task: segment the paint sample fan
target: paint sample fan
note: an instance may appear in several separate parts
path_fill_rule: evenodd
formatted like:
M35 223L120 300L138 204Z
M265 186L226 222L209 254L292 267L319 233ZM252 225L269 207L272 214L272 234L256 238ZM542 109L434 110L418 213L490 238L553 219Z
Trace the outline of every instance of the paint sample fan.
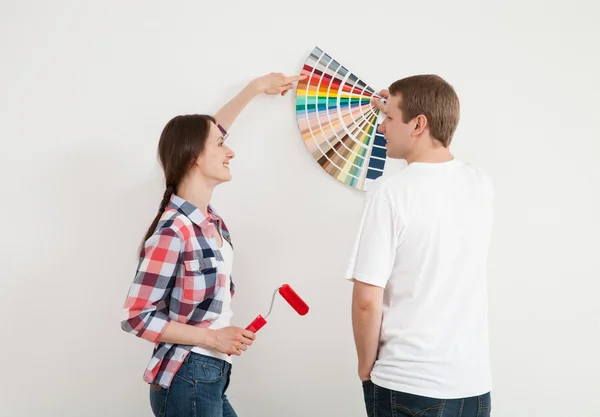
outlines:
M383 118L383 113L370 104L373 97L381 98L374 90L317 46L305 62L302 72L307 78L299 82L296 93L296 112L299 128L306 146L313 157L326 172L345 184L360 190L366 190L371 182L382 175L386 160L386 144L382 133L378 132L378 127Z

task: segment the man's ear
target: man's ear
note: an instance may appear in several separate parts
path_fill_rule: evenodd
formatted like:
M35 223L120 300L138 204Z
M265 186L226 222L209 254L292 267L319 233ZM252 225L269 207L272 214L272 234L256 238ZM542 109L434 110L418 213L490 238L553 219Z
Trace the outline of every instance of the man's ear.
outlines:
M413 132L417 135L420 135L425 129L427 126L428 122L426 116L421 114L416 117L415 131Z

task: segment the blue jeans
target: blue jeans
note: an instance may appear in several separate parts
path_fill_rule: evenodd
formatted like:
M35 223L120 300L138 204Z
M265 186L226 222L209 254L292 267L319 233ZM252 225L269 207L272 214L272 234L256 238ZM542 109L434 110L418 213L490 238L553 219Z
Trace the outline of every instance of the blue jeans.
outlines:
M394 391L377 386L370 381L363 381L364 398L368 417L474 417L491 417L491 397L490 393L478 396L460 399L438 399L420 396Z
M231 371L231 366L228 362L193 352L190 352L178 371L175 375L169 389L165 389L155 384L150 385L150 402L154 416L159 417L237 417L225 394L230 381Z

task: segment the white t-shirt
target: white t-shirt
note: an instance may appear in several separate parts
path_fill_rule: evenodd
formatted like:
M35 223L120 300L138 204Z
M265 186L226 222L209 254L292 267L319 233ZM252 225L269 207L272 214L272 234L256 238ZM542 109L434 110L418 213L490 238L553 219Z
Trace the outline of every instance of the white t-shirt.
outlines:
M208 327L211 329L218 329L230 326L232 315L233 317L233 312L231 308L231 292L229 292L233 259L233 250L231 245L223 238L223 244L220 250L220 252L223 258L225 267L224 271L226 278L225 288L228 290L224 292L224 297L222 311L218 318ZM196 346L191 350L194 352L217 358L232 363L231 356L217 351Z
M455 159L444 163L412 163L395 175L378 179L367 193L358 235L346 277L384 288L383 314L378 357L370 379L375 384L392 390L429 397L448 399L476 396L491 391L491 373L489 360L486 264L493 219L492 203L493 191L491 180L482 170Z

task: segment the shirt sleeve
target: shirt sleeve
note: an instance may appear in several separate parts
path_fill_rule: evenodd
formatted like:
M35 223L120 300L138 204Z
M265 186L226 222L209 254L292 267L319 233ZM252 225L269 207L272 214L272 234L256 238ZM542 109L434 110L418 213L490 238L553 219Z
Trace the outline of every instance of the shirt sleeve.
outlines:
M349 280L355 279L362 282L384 288L388 282L395 260L399 233L402 222L387 199L379 193L375 192L366 196L362 215L357 236L353 248L345 278Z
M145 242L136 274L125 301L125 318L121 324L122 330L155 343L164 331L170 320L167 305L165 301L170 294L177 271L181 245L180 239L174 230L167 228L152 236Z
M218 127L224 139L228 139L226 138L230 135L229 134L225 128L221 125L217 123L217 127Z

